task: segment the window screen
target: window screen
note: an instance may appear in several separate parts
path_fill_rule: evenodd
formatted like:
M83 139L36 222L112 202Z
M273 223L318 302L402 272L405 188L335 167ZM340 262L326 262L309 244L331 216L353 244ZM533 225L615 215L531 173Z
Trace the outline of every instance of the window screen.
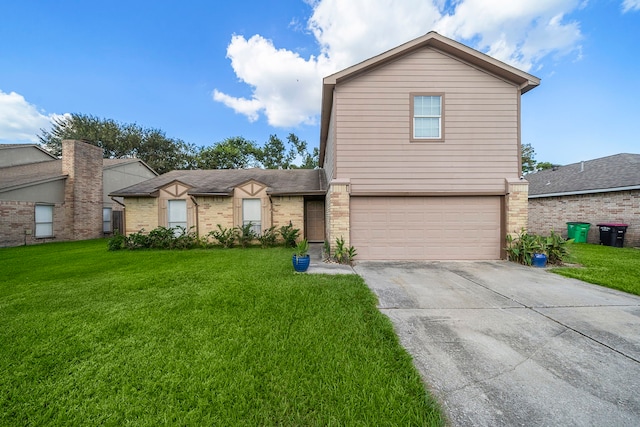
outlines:
M247 225L250 221L252 224L252 228L255 233L259 235L261 232L261 199L243 199L243 225Z
M35 205L35 237L53 237L53 206L49 205Z

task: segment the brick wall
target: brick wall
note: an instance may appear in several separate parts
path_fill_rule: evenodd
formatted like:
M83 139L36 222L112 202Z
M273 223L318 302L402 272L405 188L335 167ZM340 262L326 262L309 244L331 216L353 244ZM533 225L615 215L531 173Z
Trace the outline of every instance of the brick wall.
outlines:
M64 208L62 204L54 204L53 221L54 238L35 238L35 202L15 201L0 201L0 247L5 247L34 244L47 242L55 240L64 240L65 233L67 233L64 212Z
M613 192L591 194L529 199L529 211L528 230L533 233L542 234L548 234L551 229L561 233L563 237L567 238L567 229L566 222L587 222L591 223L587 241L595 244L599 243L599 229L596 225L600 223L624 223L629 224L625 237L624 246L640 246L640 190Z
M139 232L143 229L147 232L151 231L159 226L158 221L159 216L158 207L158 199L151 197L134 197L132 198L125 198L125 221L126 235L137 232Z
M299 239L302 239L304 234L304 198L301 196L288 196L284 197L272 197L272 218L273 224L278 231L280 227L288 225L290 220L294 228L300 229L300 235Z
M350 245L350 203L349 184L335 181L331 183L325 199L325 208L327 212L326 218L327 218L326 226L328 239L332 250L334 250L336 239L342 237L347 247Z
M506 219L506 234L516 234L522 230L527 228L528 224L528 182L524 181L508 180L506 184L507 186L507 195L505 199Z
M235 226L234 222L233 207L233 198L229 197L196 197L197 202L199 230L200 236L206 236L210 231L217 230L217 224L219 224L224 228L231 228Z
M103 236L102 225L103 190L103 154L101 148L77 140L63 140L62 145L62 173L68 175L65 186L65 200L64 207L70 233L65 239L76 240L99 238Z

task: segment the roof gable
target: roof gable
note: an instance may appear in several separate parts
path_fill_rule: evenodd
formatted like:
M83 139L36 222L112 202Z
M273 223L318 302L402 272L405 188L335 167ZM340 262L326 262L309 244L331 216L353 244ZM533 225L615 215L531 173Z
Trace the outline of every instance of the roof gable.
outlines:
M616 190L631 189L640 189L640 154L621 153L616 155L571 164L526 175L525 177L529 183L529 198L577 194L584 194Z

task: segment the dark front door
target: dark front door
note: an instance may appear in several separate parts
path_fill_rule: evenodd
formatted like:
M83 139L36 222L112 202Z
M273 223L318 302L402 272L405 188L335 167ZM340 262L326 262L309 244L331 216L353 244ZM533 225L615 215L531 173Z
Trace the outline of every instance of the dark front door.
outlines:
M324 242L325 226L325 215L324 200L307 200L305 203L305 237L310 242Z

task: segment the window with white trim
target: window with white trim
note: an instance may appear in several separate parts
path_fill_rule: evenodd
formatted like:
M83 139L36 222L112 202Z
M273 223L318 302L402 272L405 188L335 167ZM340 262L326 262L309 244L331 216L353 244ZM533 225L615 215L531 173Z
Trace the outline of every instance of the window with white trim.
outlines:
M417 140L442 140L443 136L442 122L443 112L443 95L412 95L412 139Z
M106 233L110 233L112 230L112 208L103 208L103 232Z
M184 227L185 231L187 228L187 200L167 200L167 212L168 228L175 229L175 234L179 235L182 231L176 227Z
M249 223L253 224L252 225L252 229L257 235L261 235L261 199L243 199L242 214L243 226Z
M35 237L38 238L53 237L53 213L54 205L35 205Z

